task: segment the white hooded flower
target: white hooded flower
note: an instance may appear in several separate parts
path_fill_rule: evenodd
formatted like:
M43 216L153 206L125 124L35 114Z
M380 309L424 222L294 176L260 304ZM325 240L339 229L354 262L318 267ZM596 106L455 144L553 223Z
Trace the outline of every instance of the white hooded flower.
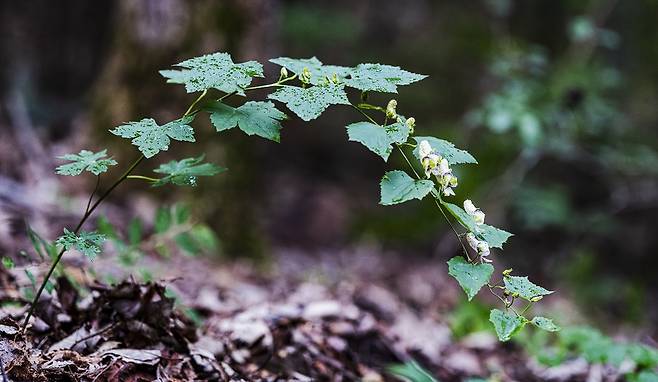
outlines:
M452 174L452 170L451 169L448 161L444 158L442 158L440 162L438 167L439 169L439 175L443 176L448 174Z
M421 162L425 171L425 175L429 178L431 174L432 175L439 176L439 164L442 158L440 156L432 153L422 158Z
M422 140L419 144L419 156L421 159L421 161L425 158L432 154L433 150L430 144L427 140Z
M479 241L477 248L477 253L483 258L488 257L490 254L490 249L488 243L485 241Z
M443 195L446 196L454 196L456 195L454 191L451 187L445 187L442 191Z
M485 217L485 213L481 210L475 206L471 200L465 200L463 204L464 208L465 211L471 216L472 216L476 224L481 225L484 223Z

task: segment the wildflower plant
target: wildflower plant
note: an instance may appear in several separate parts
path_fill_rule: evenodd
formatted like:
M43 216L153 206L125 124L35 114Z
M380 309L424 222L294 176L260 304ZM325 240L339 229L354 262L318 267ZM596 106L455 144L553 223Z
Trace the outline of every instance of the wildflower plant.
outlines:
M253 79L264 77L262 64L254 61L235 63L228 53L216 53L190 59L177 64L175 69L159 72L171 83L184 85L188 93L200 93L180 118L160 124L151 118L125 123L111 130L112 134L129 140L141 154L100 194L101 177L118 162L107 156L106 149L96 153L86 150L60 158L73 162L57 168L57 174L75 176L87 171L96 176L96 187L90 197L80 222L73 230L64 229L64 235L55 241L60 248L36 296L24 323L26 328L36 303L65 252L75 248L92 259L101 252L104 235L82 229L97 207L125 180L145 181L153 186L173 185L196 186L199 177L215 175L227 169L204 161L203 155L160 164L154 171L159 177L134 174L139 166L177 142L195 142L195 132L192 123L202 115L206 115L219 133L236 127L248 135L253 135L276 142L280 142L282 123L287 117L272 100L282 104L303 121L315 120L330 106L339 105L349 107L363 119L346 125L348 139L361 144L385 161L395 152L405 160L408 169L392 169L384 174L380 182L380 204L393 205L417 199L430 198L454 231L461 246L461 255L448 260L448 270L471 300L485 287L503 303L502 308L491 310L490 319L500 340L507 341L528 323L548 331L557 331L557 327L550 319L542 317L527 318L526 314L533 304L552 292L533 283L525 277L511 275L511 270L502 271L500 282L493 282L494 256L512 234L485 223L486 214L469 199L463 201L463 206L449 202L459 196L459 181L453 170L454 166L478 163L472 155L445 140L429 136L414 136L419 125L414 117L404 117L396 100L392 99L385 105L374 105L366 102L368 92L397 93L399 87L417 82L427 77L394 66L371 63L360 64L354 67L325 65L316 58L298 59L283 57L269 60L280 67L280 76L275 82L252 86ZM272 89L265 100L242 101L255 89ZM526 304L519 310L516 306L522 299ZM350 95L360 101L351 101ZM462 228L456 228L453 221Z

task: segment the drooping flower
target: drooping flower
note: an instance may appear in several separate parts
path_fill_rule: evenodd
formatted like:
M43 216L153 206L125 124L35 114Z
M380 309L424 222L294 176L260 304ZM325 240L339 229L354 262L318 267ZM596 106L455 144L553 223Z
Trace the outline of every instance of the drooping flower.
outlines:
M449 165L449 162L443 157L439 163L437 176L441 187L442 192L444 196L454 196L455 194L453 189L457 187L458 183L457 177L453 175L452 170Z
M405 122L409 132L409 134L413 134L415 129L415 118L413 117L409 117ZM427 142L426 140L423 142ZM428 144L429 146L429 143Z
M477 248L477 252L483 261L487 262L491 262L491 260L487 258L490 254L490 249L488 243L485 241L480 241L478 244Z
M397 102L395 99L391 99L388 103L385 111L386 113L386 117L390 119L396 119L397 117L396 106L397 108Z
M431 146L427 140L424 140L419 143L419 156L425 172L426 177L430 178L430 175L436 175L440 188L440 189L444 196L454 196L455 194L453 189L457 187L458 183L458 179L453 174L448 161L439 155L435 154Z
M431 153L432 155L432 148L430 144L427 140L422 140L419 144L419 157L421 158L421 162L425 157L428 157Z
M470 233L467 233L466 238L467 242L472 249L477 250L477 248L479 241L472 232L468 232Z
M478 240L475 235L470 231L466 236L467 242L471 248L477 252L483 262L491 262L493 261L487 257L490 255L490 247L486 241Z
M464 209L469 215L473 217L474 220L477 225L481 225L484 223L485 219L485 213L480 209L475 206L472 201L467 199L463 203Z

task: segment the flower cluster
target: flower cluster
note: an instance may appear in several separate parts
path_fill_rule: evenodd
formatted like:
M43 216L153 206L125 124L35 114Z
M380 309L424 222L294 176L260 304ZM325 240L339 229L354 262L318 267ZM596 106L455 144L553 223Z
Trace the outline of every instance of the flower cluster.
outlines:
M424 140L419 143L419 156L425 172L425 174L428 178L432 175L436 176L442 192L444 196L454 196L455 194L453 189L457 187L458 183L457 177L453 175L450 165L447 159L435 153L430 144L427 140Z
M482 240L478 240L473 232L469 232L466 236L466 240L471 248L476 251L482 261L491 263L493 261L487 257L490 255L490 248L487 242ZM464 209L473 219L478 226L484 224L485 217L485 213L480 209L475 206L472 201L467 199L463 202Z

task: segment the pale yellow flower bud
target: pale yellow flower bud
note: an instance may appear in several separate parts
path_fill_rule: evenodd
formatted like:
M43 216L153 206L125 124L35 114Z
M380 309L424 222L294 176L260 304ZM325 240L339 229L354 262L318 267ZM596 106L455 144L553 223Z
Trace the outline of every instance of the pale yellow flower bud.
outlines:
M397 117L396 106L397 108L397 102L394 98L388 102L386 109L386 114L387 118L394 119Z

